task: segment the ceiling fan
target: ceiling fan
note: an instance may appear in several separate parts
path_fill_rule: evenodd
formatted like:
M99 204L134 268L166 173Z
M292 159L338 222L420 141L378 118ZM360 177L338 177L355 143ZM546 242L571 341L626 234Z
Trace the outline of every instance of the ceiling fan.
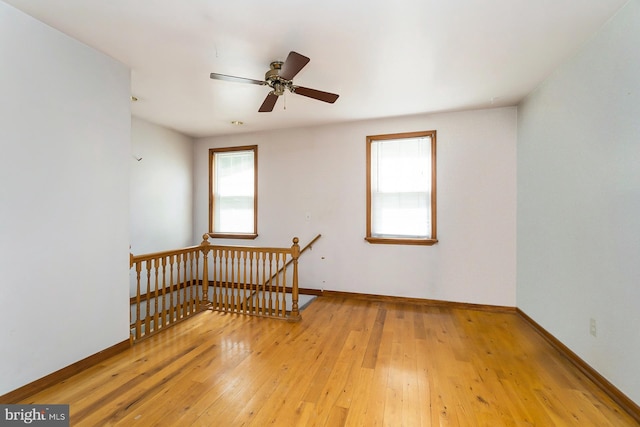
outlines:
M309 58L291 50L285 62L275 61L270 64L270 69L266 72L264 81L215 73L210 73L210 78L220 80L270 86L271 90L260 107L259 112L272 112L279 96L283 95L286 89L293 93L322 101L329 103L334 103L340 95L294 85L292 80L310 60Z

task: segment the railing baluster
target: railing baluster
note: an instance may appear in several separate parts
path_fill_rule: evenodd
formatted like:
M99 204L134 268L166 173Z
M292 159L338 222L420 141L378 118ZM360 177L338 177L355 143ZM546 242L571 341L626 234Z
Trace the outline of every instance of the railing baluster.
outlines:
M223 251L224 267L224 277L223 281L224 283L223 306L223 310L228 311L228 271L229 265L228 267L229 259L229 250L227 249Z
M176 262L175 266L176 270L176 280L174 286L175 286L176 300L176 313L175 316L178 321L182 316L182 303L180 291L181 264L181 254L176 255L176 256Z
M162 308L160 314L160 325L157 327L165 327L167 323L166 306L166 288L167 284L166 275L166 265L167 257L163 256L161 259L162 267L162 290L161 294Z
M237 251L233 250L229 252L231 252L231 263L230 261L231 269L231 285L230 304L229 311L233 312L237 310L236 301L237 303L236 292L236 285L237 277L236 273L237 255Z
M219 290L219 308L224 311L226 310L225 304L226 296L226 282L225 278L227 257L226 259L226 250L220 250L220 274L217 281L218 281L220 285Z
M194 289L195 312L199 311L202 303L200 296L199 287L198 275L199 271L199 265L200 253L196 251L193 255L194 260L193 261L194 265L193 268L195 269L192 277Z
M140 311L141 303L141 283L140 285L141 279L140 280L141 272L141 263L137 261L136 266L136 315L135 338L139 339L141 335L141 309Z
M176 256L172 254L169 258L170 276L169 296L170 300L169 313L169 324L172 324L175 320L175 310L174 293L173 288L174 290L174 282L175 260Z
M154 289L154 301L153 308L154 306L153 321L153 329L158 329L159 314L158 311L158 306L159 274L159 258L155 258L153 262L154 274L155 278ZM150 296L148 293L148 299Z
M235 268L236 272L235 277L235 284L234 295L236 296L235 309L236 312L241 313L242 311L242 307L243 299L242 301L241 283L242 277L241 273L242 259L243 250L236 250Z
M226 282L227 288L226 309L229 313L233 311L233 288L234 258L234 251L231 249L227 251L227 261L226 268L227 266L226 275L227 273Z
M280 282L280 274L275 274L276 283L274 295L275 306L272 315L278 316L280 312L280 289L278 286ZM280 257L280 253L277 252L273 254L275 269L277 272L279 269ZM274 277L273 273L271 273L271 277ZM270 280L273 281L273 279Z
M298 301L299 293L298 284L298 259L300 255L300 248L298 244L299 240L296 236L293 239L293 244L291 248L292 253L293 265L293 272L292 295L292 308L291 312L290 319L294 321L300 320L301 317L299 312Z
M185 301L186 302L185 307L185 317L192 313L192 307L190 281L190 253L186 253L182 256L184 256L184 281L183 285Z
M196 305L194 287L194 276L193 272L194 264L194 254L190 251L187 255L189 260L189 290L190 310L190 314L194 314Z
M281 286L282 292L282 300L281 317L286 317L286 281L287 283L286 276L286 262L287 256L284 252L282 255L282 266L280 269L282 272L282 282Z
M145 334L148 334L150 331L150 303L149 294L151 287L150 285L151 281L151 276L152 260L147 260L145 264L147 272L147 279L145 287L146 302L145 321Z
M212 309L216 310L218 306L217 299L217 293L218 285L216 281L217 273L216 275L217 267L217 250L215 249L211 251L211 259L210 270L212 273L212 278L210 284L212 287L212 296L211 303ZM208 281L209 280L209 276L207 276Z
M223 295L222 290L222 281L223 261L222 250L217 248L216 253L216 268L213 273L214 292L214 296L216 303L213 309L222 309L222 299Z
M267 305L266 294L266 252L261 252L261 253L262 279L261 283L262 283L261 295L262 295L260 307L260 314L265 314L265 310Z
M190 310L190 304L188 284L188 256L187 252L182 254L183 275L183 279L181 283L183 303L183 318L188 317Z
M269 281L269 312L268 310L269 315L273 315L273 282L270 278ZM273 277L273 253L269 251L269 278Z
M223 269L225 261L224 249L219 250L219 274L216 281L218 284L218 291L219 295L218 302L218 308L224 311L224 297L225 295L224 291L223 274Z
M244 250L237 250L236 269L236 291L235 289L236 297L236 312L241 313L243 312L244 301L243 296L243 289L242 282L244 281L243 274L243 259L245 252Z
M233 311L233 285L234 277L233 279L234 271L234 251L231 249L229 249L226 254L227 258L226 267L226 290L225 309L228 313Z
M182 278L179 284L179 289L181 290L182 312L181 318L186 318L188 314L189 306L189 300L187 292L187 285L188 281L187 274L187 269L188 265L186 253L182 253L181 256L181 262Z
M215 287L214 290L214 297L216 302L214 308L218 309L222 308L221 300L222 296L221 288L222 266L223 259L222 258L221 250L216 250L216 254L217 270L214 270L214 274L213 279Z
M280 314L281 318L286 316L286 254L281 254L282 263L282 267L279 268L279 271L282 271L282 275L281 296L281 302L282 302ZM280 277L279 275L276 277Z
M187 283L187 269L186 254L182 253L180 263L182 271L182 279L179 283L179 287L182 291L181 295L182 309L181 318L187 317L188 312L188 308Z
M249 313L253 313L255 309L254 306L254 295L256 294L257 282L258 281L254 281L254 256L255 252L249 252L249 259L250 271L249 284L250 288L249 290L250 294L249 299Z
M242 267L243 274L242 279L243 285L242 300L242 304L241 309L243 313L247 313L247 256L248 252L244 251L242 253L242 263L243 269Z
M286 317L286 299L287 279L287 267L288 263L286 253L283 260L284 264L282 268L283 272L283 288L285 291L283 296L285 299L285 305L283 308L283 317Z

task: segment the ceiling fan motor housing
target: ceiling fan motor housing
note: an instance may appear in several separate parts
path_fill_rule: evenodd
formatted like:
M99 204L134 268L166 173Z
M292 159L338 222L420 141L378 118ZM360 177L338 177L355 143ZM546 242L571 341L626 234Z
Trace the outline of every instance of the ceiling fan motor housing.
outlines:
M270 64L270 69L265 74L265 80L268 85L273 89L273 94L279 96L284 94L285 87L291 90L290 85L291 87L292 82L281 78L279 75L279 71L281 70L283 63L282 61L275 61Z

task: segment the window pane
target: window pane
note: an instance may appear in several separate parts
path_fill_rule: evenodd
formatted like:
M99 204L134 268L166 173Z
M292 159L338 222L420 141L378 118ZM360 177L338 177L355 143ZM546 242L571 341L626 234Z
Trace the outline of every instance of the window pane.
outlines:
M372 183L372 190L383 192L411 192L420 191L425 192L429 191L431 185L430 158L430 138L419 138L415 139L378 141L372 143L372 171L377 177Z
M215 204L216 210L214 232L243 233L253 233L253 198L241 197L218 197Z
M396 236L422 238L429 237L429 232L431 228L430 219L430 210L429 208L430 198L428 193L372 193L372 234L375 236Z

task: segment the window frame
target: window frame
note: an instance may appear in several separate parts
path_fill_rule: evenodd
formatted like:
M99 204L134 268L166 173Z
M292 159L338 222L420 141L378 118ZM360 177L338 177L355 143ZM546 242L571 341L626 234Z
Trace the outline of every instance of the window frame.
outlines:
M425 245L430 246L438 242L436 231L437 231L436 176L436 130L422 131L375 135L366 136L366 235L365 240L370 243L375 244ZM382 237L372 235L372 192L371 180L372 176L371 149L373 143L378 141L419 138L420 137L431 137L431 192L430 196L431 222L431 234L429 238L406 238L399 236Z
M251 145L247 146L209 148L209 229L208 236L215 238L244 239L254 239L258 237L258 226L257 222L258 214L258 145ZM214 181L215 171L215 157L216 153L242 152L240 151L253 151L254 161L254 185L253 208L253 233L214 232L215 216L215 196L214 191L215 185Z

